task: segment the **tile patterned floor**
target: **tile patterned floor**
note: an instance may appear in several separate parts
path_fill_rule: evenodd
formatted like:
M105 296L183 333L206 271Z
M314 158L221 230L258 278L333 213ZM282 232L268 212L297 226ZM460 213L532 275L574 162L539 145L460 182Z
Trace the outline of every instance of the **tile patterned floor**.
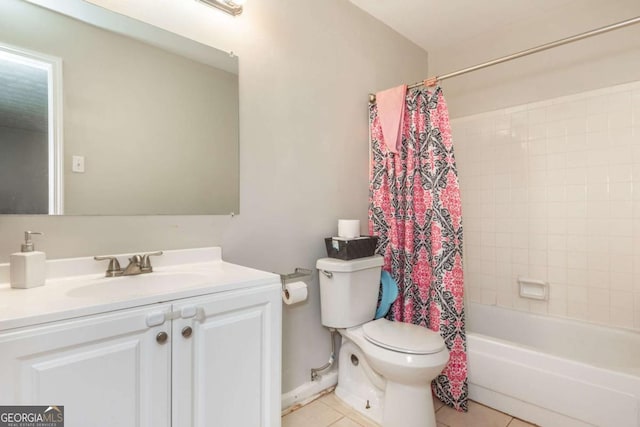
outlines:
M373 422L345 404L332 393L330 393L288 414L282 418L282 427L379 427L379 425ZM436 411L437 427L534 427L534 425L520 420L503 413L471 401L468 413L461 413L443 405L440 401L434 400Z

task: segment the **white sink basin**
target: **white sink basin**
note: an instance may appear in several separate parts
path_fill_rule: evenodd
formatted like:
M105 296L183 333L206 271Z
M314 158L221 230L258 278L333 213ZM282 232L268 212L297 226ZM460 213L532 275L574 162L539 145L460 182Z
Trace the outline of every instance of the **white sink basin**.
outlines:
M202 284L206 283L210 276L201 272L188 272L155 272L137 275L94 279L90 281L85 285L77 287L68 291L66 295L71 297L88 298L99 298L112 296L123 292L130 296L138 296L166 291L170 291Z

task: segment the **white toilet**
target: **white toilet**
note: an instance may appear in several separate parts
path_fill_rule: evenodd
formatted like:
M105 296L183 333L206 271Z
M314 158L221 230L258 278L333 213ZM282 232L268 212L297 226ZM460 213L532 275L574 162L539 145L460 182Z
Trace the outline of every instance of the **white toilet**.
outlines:
M440 335L424 327L381 319L374 320L377 304L383 258L377 255L348 261L331 258L318 259L316 266L320 272L321 316L323 325L332 328L336 328L342 336L342 346L339 354L338 383L335 394L358 411L385 427L436 427L430 383L442 370L448 361L449 353Z

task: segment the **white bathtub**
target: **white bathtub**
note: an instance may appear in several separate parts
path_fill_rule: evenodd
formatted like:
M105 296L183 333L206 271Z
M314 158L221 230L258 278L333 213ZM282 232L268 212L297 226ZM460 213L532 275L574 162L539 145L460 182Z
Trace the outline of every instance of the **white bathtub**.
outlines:
M491 306L470 303L466 304L470 398L481 403L542 426L557 427L591 426L632 427L640 426L640 333L552 317L542 316Z

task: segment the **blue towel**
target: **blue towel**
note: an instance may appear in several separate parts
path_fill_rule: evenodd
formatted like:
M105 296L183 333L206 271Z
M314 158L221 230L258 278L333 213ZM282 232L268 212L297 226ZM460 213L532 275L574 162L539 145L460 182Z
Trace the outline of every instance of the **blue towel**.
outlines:
M392 303L397 299L398 295L398 287L397 283L390 274L386 271L382 271L381 278L381 286L382 294L380 303L378 307L375 315L375 319L378 319L384 317L390 309Z

